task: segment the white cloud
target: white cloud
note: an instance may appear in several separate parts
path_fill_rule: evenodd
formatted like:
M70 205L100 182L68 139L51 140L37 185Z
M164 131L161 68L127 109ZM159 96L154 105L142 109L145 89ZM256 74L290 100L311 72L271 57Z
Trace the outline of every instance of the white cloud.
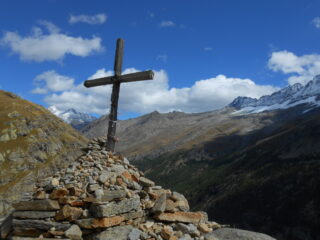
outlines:
M174 27L176 24L172 21L168 20L164 20L158 25L161 27Z
M52 33L59 33L60 31L60 30L57 26L50 22L45 20L40 20L42 21L37 22L41 25L45 26L51 34Z
M211 47L206 47L205 46L204 51L212 51L214 49Z
M40 24L45 26L49 32L46 35L41 27L34 27L30 36L23 37L15 32L6 32L0 41L2 45L10 47L13 53L20 55L20 59L40 62L48 60L61 60L67 54L83 57L85 57L95 52L101 51L103 48L101 44L101 39L98 37L92 37L91 39L87 39L80 37L74 37L60 33L60 29L53 24L47 21L41 21Z
M312 22L313 22L313 23L316 28L320 28L320 17L315 17Z
M197 112L208 111L223 107L229 103L238 96L246 96L258 98L263 95L269 94L279 89L268 85L258 85L249 79L231 78L221 75L208 79L196 81L191 87L179 88L171 88L169 85L169 79L165 70L155 71L154 80L133 82L121 84L119 108L120 115L130 112L141 113L147 113L156 110L163 112L178 110L188 112ZM58 109L63 110L69 108L74 108L80 111L92 113L103 114L108 113L110 104L111 85L95 87L87 89L82 84L72 86L72 88L61 93L56 93L50 94L45 97L45 102L49 105L55 105ZM89 78L108 76L113 75L112 71L107 71L104 69L100 69ZM130 73L137 71L135 68L125 69L123 74Z
M91 16L87 15L70 15L69 22L71 24L79 23L79 22L91 24L103 24L107 19L107 15L102 13Z
M285 50L283 51L273 52L268 62L268 67L275 72L279 71L291 75L288 79L289 84L299 83L304 84L313 79L314 75L320 74L320 54L311 54L299 56L291 52Z
M34 78L34 85L36 85L36 88L32 90L32 93L43 94L50 92L55 92L69 90L73 88L74 86L74 79L66 76L60 75L53 70L42 73Z

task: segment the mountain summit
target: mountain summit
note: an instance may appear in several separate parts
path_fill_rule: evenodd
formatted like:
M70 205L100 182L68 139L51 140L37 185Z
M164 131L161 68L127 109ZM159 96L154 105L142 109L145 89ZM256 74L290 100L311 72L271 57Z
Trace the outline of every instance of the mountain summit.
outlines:
M285 109L301 104L305 103L310 105L310 109L320 105L320 97L319 99L320 91L320 75L317 75L314 79L310 81L304 86L299 83L294 84L277 91L270 95L263 96L258 99L247 97L238 97L231 102L229 106L240 110L241 113L256 113L270 110L281 109Z
M48 176L41 178L37 181L33 196L26 200L14 203L15 212L13 214L13 239L17 240L59 238L75 240L189 240L201 240L226 239L243 240L247 239L276 240L264 234L231 228L226 228L215 222L209 221L207 213L200 211L190 211L188 200L180 193L163 188L144 176L144 174L131 164L126 158L106 151L104 145L106 139L101 138L92 140L87 147L84 154L70 163L68 167Z
M88 124L89 123L96 119L96 117L89 115L90 114L80 112L75 110L76 109L71 108L64 111L59 110L54 104L47 109L55 115L60 118L64 121L72 126L76 129L78 129L82 128Z

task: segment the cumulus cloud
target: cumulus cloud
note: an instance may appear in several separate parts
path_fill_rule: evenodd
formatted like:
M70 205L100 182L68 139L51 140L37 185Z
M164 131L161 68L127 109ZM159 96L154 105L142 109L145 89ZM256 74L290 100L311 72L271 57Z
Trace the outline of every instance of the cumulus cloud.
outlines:
M79 23L97 24L103 24L107 19L107 15L103 13L102 13L91 16L87 15L70 15L69 22L71 24Z
M208 111L223 107L228 104L235 98L239 96L246 96L258 98L263 95L271 93L279 89L272 86L266 85L257 85L251 79L230 78L223 75L197 81L192 86L183 88L173 88L169 86L169 79L167 73L163 70L155 71L154 80L146 81L141 81L121 84L119 108L120 114L125 114L130 112L141 113L147 113L156 110L162 112L167 112L175 110L190 112L199 112ZM87 89L81 84L75 85L70 89L59 93L55 92L47 95L44 100L49 105L55 105L58 109L63 110L70 108L74 108L80 111L91 113L102 114L108 113L110 104L111 89L111 85L95 87ZM113 75L114 72L101 69L88 78L95 78ZM123 74L132 73L139 70L130 67L124 71Z
M174 27L176 24L172 21L168 20L164 20L158 25L161 27Z
M290 74L288 80L289 84L300 83L305 84L312 79L315 75L320 74L320 54L311 54L299 56L291 52L285 51L281 51L273 52L268 62L268 67L272 70L276 72L281 72L285 74Z
M98 37L92 37L91 39L87 39L80 37L74 37L61 33L59 28L53 24L47 21L40 21L39 24L46 27L48 33L45 33L41 27L34 27L30 36L26 36L24 37L15 32L6 32L0 42L1 44L10 48L12 52L19 55L21 60L25 60L41 62L48 60L59 60L63 59L65 55L69 54L82 57L85 57L95 52L101 51L103 48L101 44L101 39Z
M74 86L74 79L66 76L60 75L53 70L42 73L34 78L34 85L36 85L36 88L32 90L32 93L43 94L50 92L55 92L69 90L73 88Z
M315 17L312 22L313 22L313 23L316 28L320 28L320 17Z

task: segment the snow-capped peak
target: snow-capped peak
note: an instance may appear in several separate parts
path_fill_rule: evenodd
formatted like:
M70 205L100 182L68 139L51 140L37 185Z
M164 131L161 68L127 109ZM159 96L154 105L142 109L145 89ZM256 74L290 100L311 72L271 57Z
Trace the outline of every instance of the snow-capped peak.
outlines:
M239 109L243 112L260 112L264 111L277 109L282 108L288 108L300 104L305 103L309 103L313 105L320 105L320 101L318 101L316 96L320 95L320 75L316 75L314 79L310 81L304 86L299 83L292 85L286 87L269 95L262 96L261 98L257 99L246 97L238 97L231 102L229 106Z
M70 124L76 128L80 128L78 126L87 124L92 121L96 119L96 117L90 115L85 113L79 112L72 108L71 109L63 110L58 109L55 105L48 107L48 110L58 117L60 118L67 123Z

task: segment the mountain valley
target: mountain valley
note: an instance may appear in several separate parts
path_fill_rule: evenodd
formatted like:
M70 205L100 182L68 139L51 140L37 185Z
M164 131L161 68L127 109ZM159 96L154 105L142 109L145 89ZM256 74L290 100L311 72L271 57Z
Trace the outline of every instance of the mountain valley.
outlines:
M320 179L318 175L320 168L319 122L320 118L320 77L317 76L305 86L299 85L290 86L272 94L258 99L240 97L224 108L210 112L189 114L181 112L161 113L155 112L136 118L118 122L117 134L120 140L116 150L131 158L139 168L144 170L147 176L163 185L184 193L190 201L194 209L204 209L222 223L230 223L235 226L271 234L278 239L307 240L317 239L320 227L319 216L320 197L316 189L320 188ZM105 116L87 125L81 131L89 138L106 135L108 118Z

